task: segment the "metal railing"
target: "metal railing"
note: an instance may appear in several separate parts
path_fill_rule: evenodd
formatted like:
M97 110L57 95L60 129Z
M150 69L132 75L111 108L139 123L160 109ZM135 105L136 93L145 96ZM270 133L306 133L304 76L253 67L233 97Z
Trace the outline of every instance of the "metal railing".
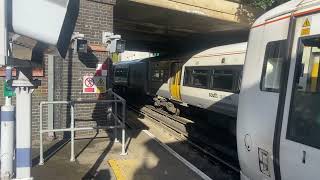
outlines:
M75 161L74 148L75 135L75 131L97 130L104 129L113 129L114 131L115 142L118 142L117 135L117 129L121 129L122 133L121 142L122 147L121 150L121 155L126 155L125 144L125 124L127 116L126 105L126 100L111 90L108 90L108 95L110 95L110 100L91 100L69 101L44 101L40 103L40 158L39 165L44 165L43 148L43 134L53 132L71 132L71 156L70 160L71 162ZM77 128L75 126L75 104L92 104L94 103L103 103L108 105L107 120L114 119L114 124L111 126L81 127ZM71 120L69 128L57 129L49 129L43 130L43 106L50 104L62 104L70 106L70 118ZM121 104L121 115L118 115L118 105Z

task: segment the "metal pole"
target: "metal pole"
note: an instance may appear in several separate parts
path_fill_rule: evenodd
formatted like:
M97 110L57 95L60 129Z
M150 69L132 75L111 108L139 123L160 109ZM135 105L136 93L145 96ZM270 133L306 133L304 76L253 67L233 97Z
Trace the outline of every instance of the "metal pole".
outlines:
M119 142L118 137L118 133L117 135L118 128L115 128L114 131L114 140L115 142ZM117 114L118 108L117 107L118 105L116 101L115 104L115 110L114 108L115 117L118 117L118 112ZM118 119L114 118L114 126L118 125L117 124L117 120Z
M0 179L10 179L13 177L14 169L13 165L14 157L14 131L15 121L14 110L14 106L12 106L12 100L11 96L5 98L5 106L1 106L1 147L0 145L1 151L1 172ZM8 56L8 36L7 25L8 21L7 10L7 0L2 0L0 6L0 11L1 15L0 20L0 60L0 66L6 64ZM9 65L6 69L6 80L7 85L12 78L12 69Z
M5 104L6 105L1 107L1 177L0 179L9 179L13 177L13 172L14 166L13 168L14 154L14 139L15 113L14 115L15 110L11 103L11 97L6 97ZM10 67L6 67L6 82L8 82L12 77L12 68Z
M121 155L127 155L127 153L125 151L125 129L126 113L126 103L124 100L122 104L123 105L122 110L122 150Z
M43 121L42 123L43 117L42 118L43 114L42 116L43 111L42 113L43 108L43 104L41 102L40 105L40 124L39 122L40 126L40 131L39 129L40 133L40 158L39 165L43 165L44 164L43 151L43 134L42 130L44 129L42 129L43 123L42 125Z
M11 105L6 103L6 105L1 107L1 177L0 179L8 179L12 177L13 175L13 171L14 151L14 129L15 121L14 106Z
M13 82L13 86L16 87L16 179L20 179L29 180L33 179L31 176L31 167L32 163L31 150L31 144L32 138L31 134L32 128L31 124L32 116L32 94L34 86L30 80L32 76L32 72L31 68L27 68L23 69L18 69L18 79Z
M48 55L48 101L50 102L54 100L54 67L55 59L53 55ZM48 104L48 124L47 129L53 129L54 127L54 105L52 104ZM48 135L49 140L51 140L55 139L55 133L53 132L49 132Z
M70 124L71 128L71 156L70 161L73 162L75 161L74 148L74 142L75 134L74 127L75 129L74 119L74 105L75 104L71 103L71 126Z

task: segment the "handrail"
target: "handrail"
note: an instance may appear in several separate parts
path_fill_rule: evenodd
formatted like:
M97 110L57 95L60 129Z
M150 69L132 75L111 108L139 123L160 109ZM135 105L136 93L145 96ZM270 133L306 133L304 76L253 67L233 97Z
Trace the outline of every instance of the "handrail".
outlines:
M127 116L126 107L126 100L120 96L109 89L107 93L114 97L109 100L86 100L64 101L44 101L40 102L40 158L39 165L44 165L43 148L43 134L51 132L71 132L71 156L70 161L75 161L74 148L74 139L75 139L74 135L75 131L93 130L106 129L113 129L115 138L114 141L118 143L117 136L117 129L122 129L122 138L121 142L122 146L121 151L121 155L126 155L125 144L125 124ZM75 113L74 106L77 104L91 104L94 103L102 103L107 104L108 111L107 120L114 119L114 124L109 126L84 127L76 128L75 125L75 119L74 117ZM43 106L50 104L65 104L71 107L70 113L71 119L70 128L54 129L43 129ZM121 112L122 116L118 117L118 104L122 104Z

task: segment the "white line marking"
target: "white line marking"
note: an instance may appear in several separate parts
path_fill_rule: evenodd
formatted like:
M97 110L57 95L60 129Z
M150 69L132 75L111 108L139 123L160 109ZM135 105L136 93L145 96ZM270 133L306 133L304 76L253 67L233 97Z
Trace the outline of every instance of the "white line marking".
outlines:
M143 130L144 134L145 133L154 140L158 143L165 149L174 156L178 159L188 167L202 178L202 179L207 180L213 180L204 173L188 161L180 155L177 153L167 145L163 143L150 132L147 130Z

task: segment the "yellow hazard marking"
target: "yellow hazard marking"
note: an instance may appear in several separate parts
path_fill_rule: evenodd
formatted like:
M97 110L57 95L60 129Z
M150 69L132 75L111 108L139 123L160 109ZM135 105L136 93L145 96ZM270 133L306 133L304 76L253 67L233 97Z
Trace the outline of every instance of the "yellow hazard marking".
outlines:
M301 36L305 36L310 34L310 28L305 28L301 30Z
M308 18L306 18L303 24L301 31L301 36L303 36L310 35L310 30L311 24Z
M310 27L311 25L311 24L308 18L304 21L303 26L304 27Z
M121 169L118 164L117 161L118 160L109 160L108 162L113 171L115 175L117 180L125 180L125 176L123 175Z
M319 71L319 63L314 63L316 64L313 64L311 76L311 92L316 92L317 90L318 75Z

